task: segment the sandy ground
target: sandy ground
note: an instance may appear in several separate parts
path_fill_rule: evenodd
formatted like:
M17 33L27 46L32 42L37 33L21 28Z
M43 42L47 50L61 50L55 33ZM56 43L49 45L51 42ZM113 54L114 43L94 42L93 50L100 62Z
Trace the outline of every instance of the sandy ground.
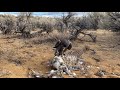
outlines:
M45 73L51 70L51 68L47 66L46 62L50 60L54 57L54 52L53 48L54 42L45 42L39 43L39 40L42 37L33 38L28 40L28 39L25 40L13 37L6 36L0 35L0 78L28 78L28 72L29 72L28 68L30 68L36 71L40 71L39 72ZM96 31L98 32L91 32L97 35L97 42L95 43L91 42L91 41L88 37L84 38L83 37L83 41L79 40L79 39L73 42L73 49L81 49L86 45L91 46L89 47L95 50L97 54L96 56L93 56L89 53L91 52L87 52L82 55L82 58L92 66L90 70L89 71L89 75L82 75L81 76L80 71L75 71L75 72L79 78L101 78L95 74L97 73L99 69L105 70L108 74L104 75L102 78L120 78L120 39L120 35L116 35L116 34L111 32L100 30ZM95 58L99 58L100 60L100 62L96 62ZM66 75L64 75L65 78L70 78ZM34 42L38 41L37 43Z

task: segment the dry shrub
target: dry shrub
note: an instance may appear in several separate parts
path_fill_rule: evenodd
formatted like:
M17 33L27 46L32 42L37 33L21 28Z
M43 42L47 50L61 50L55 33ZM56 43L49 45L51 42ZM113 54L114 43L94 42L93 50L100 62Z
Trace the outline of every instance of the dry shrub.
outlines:
M5 16L0 16L0 28L3 34L12 34L10 33L14 32L16 24L15 21L16 23L16 18L14 16L8 15L3 15Z

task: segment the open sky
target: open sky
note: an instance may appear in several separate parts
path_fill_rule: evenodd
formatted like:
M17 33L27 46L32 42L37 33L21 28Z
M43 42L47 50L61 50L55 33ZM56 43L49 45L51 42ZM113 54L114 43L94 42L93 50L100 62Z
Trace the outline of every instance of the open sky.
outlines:
M35 16L39 16L52 17L58 17L62 15L62 12L33 12L34 17ZM16 15L20 12L0 12L0 14L9 14ZM81 16L87 14L84 12L76 12L78 16Z

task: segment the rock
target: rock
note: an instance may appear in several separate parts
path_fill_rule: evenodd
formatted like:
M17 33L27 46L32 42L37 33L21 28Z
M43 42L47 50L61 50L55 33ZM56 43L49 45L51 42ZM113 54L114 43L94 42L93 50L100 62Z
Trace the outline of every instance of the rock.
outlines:
M79 60L78 63L78 64L82 64L80 65L84 64L84 61L83 60Z
M51 70L50 73L50 74L54 74L56 71L55 70Z
M79 64L83 64L83 62L79 62Z
M56 71L55 70L51 70L48 75L50 77L54 75L56 75Z
M105 71L101 70L99 70L95 75L99 76L100 77L104 76L105 75Z
M36 75L35 78L40 78L40 76Z
M100 69L100 67L95 67L98 69Z
M77 76L76 73L72 73L74 74L72 75L76 77Z
M62 78L64 77L56 76L52 76L52 78Z
M42 78L42 75L38 74L40 75L35 74L30 75L33 77L31 78Z

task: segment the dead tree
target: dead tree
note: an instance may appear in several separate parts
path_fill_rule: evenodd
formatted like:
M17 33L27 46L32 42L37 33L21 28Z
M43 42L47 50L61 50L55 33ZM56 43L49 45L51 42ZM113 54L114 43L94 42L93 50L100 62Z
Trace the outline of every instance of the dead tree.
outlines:
M17 26L17 28L15 32L16 33L21 33L24 38L28 38L31 37L30 30L31 32L30 19L30 18L32 14L31 12L21 12L19 16L17 18L17 23L16 21L17 25L16 28Z
M57 18L56 20L55 27L59 32L63 32L65 27L65 26L61 19Z
M59 18L55 19L57 20L57 24L56 24L58 28L59 26L59 30L62 32L64 32L66 28L67 30L69 27L69 25L71 22L72 17L77 13L71 12L66 12L68 13L63 13L61 17L62 18L57 19Z
M69 23L71 18L76 14L72 12L68 12L66 16L65 16L63 12L63 15L62 20L66 27L68 28L68 23Z

